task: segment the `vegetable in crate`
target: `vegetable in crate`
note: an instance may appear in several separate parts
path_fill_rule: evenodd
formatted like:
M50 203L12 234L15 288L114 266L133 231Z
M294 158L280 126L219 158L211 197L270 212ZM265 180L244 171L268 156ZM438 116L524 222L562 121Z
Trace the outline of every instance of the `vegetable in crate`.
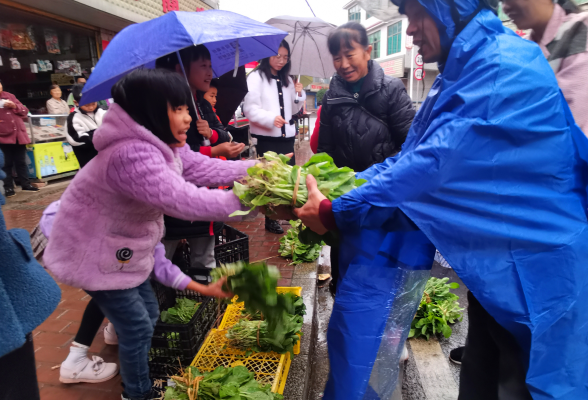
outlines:
M293 355L293 348L297 343L300 337L296 334L301 332L304 317L288 314L282 319L282 323L277 326L275 330L268 329L267 321L259 320L240 320L238 323L227 329L226 337L228 340L228 345L232 348L248 351L261 352L276 352L282 354L289 352Z
M461 320L463 316L458 301L459 297L449 290L459 288L459 284L455 282L447 284L449 278L440 279L432 277L427 282L418 310L412 322L409 337L413 337L417 338L423 336L428 340L431 334L442 334L447 338L451 336L452 330L449 325Z
M292 309L292 304L288 302L288 298L283 301L278 301L278 296L276 292L277 282L280 276L279 272L276 267L269 266L265 263L261 263L251 264L243 262L223 265L221 267L211 270L211 276L216 283L221 277L227 277L226 289L239 297L239 301L243 301L245 309L252 314L260 311L263 315L264 319L268 321L269 329L273 330L277 325L281 323L285 313Z
M280 239L280 243L279 252L280 256L287 258L291 258L293 264L297 264L315 261L319 257L322 243L320 244L305 244L300 241L298 236L300 231L305 228L300 220L294 221L290 220L290 225L293 227L288 230L287 234Z
M335 199L366 182L355 178L355 172L348 167L338 168L328 154L324 153L315 154L303 167L287 165L289 158L283 155L278 155L273 152L266 152L264 156L265 162L257 164L247 170L248 175L239 182L235 182L233 190L243 205L250 207L250 211L235 211L231 216L247 214L257 206L265 206L270 210L279 205L302 207L308 199L308 192L306 186L306 175L311 174L316 178L319 190L330 200Z
M162 322L172 324L188 324L201 305L201 303L195 301L187 298L178 298L174 307L169 308L161 313L161 318Z
M226 368L222 366L217 367L214 371L202 373L195 367L190 366L183 370L181 376L172 376L170 379L175 383L175 387L167 387L163 400L249 400L283 400L283 395L272 393L270 385L264 385L258 382L254 378L254 373L249 371L245 366L237 366L230 368Z

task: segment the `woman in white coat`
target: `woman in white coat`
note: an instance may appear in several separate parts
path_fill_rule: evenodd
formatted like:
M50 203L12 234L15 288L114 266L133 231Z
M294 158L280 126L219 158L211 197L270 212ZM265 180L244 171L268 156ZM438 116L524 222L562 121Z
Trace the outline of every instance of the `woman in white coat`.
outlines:
M249 119L252 136L257 139L257 154L262 155L268 151L284 154L293 153L294 147L296 130L292 116L302 108L306 99L306 94L301 83L295 84L289 74L291 66L290 59L290 47L286 41L282 41L277 55L261 60L260 66L248 76L247 81L249 91L244 101L244 114ZM273 233L282 234L283 230L278 222L266 217L265 229ZM291 163L295 164L295 157L291 157Z

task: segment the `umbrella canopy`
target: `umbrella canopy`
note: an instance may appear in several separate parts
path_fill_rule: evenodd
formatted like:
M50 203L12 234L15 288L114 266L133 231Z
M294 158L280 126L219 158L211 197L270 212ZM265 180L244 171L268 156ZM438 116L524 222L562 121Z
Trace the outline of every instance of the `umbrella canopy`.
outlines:
M248 91L246 79L245 67L241 66L238 70L236 77L234 77L232 72L227 73L220 77L215 83L218 90L216 107L216 113L224 126L227 126L239 105L243 100Z
M292 75L306 75L314 77L327 78L331 77L335 71L333 64L332 58L329 52L327 42L329 34L337 27L318 18L308 18L285 16L281 16L270 19L266 23L289 33L285 40L289 43L291 50L291 59L292 67L290 71Z
M204 44L210 52L214 76L219 77L238 66L277 54L280 42L288 34L276 28L229 11L210 10L203 12L171 12L152 20L129 26L116 35L104 52L84 88L81 105L109 98L111 88L120 78L139 67L154 68L156 59L190 46Z

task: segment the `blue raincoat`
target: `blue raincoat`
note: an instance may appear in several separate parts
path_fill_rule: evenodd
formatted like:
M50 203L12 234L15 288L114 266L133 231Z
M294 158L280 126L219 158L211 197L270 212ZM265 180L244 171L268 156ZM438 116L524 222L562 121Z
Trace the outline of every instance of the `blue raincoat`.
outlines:
M419 0L436 21L447 58L426 100L417 115L400 154L358 175L370 181L332 203L341 238L341 278L327 336L332 371L325 392L326 400L389 399L393 389L398 355L421 295L426 273L438 248L485 309L515 336L526 355L527 385L534 399L588 399L588 260L587 186L588 182L588 140L576 126L553 73L538 46L515 35L487 8L479 12L457 37L447 0ZM454 0L462 16L468 16L478 8L478 0Z

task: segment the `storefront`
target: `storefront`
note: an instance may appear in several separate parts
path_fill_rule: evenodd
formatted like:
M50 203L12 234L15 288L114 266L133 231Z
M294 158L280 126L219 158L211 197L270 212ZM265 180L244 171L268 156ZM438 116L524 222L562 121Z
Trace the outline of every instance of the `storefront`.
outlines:
M27 107L31 115L25 122L33 143L29 148L28 157L30 161L29 170L32 177L42 178L58 175L79 169L79 165L69 144L65 143L65 117L41 117L47 114L46 103L50 98L50 85L55 84L59 85L62 91L62 97L65 101L77 77L82 76L88 77L100 56L96 38L100 38L99 29L62 18L53 18L37 13L0 4L0 78L4 90L15 95L17 99Z

